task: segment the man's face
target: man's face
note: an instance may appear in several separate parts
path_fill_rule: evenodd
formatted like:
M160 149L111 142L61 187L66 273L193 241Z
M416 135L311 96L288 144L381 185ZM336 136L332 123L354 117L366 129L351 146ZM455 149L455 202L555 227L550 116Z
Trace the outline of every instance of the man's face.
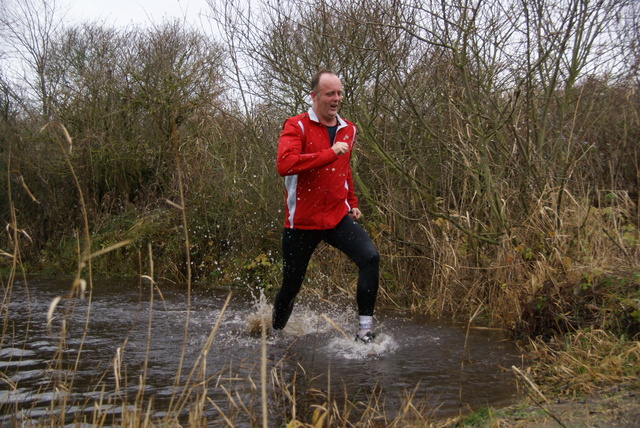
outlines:
M313 109L323 123L330 126L335 125L335 119L337 115L343 95L342 83L338 77L332 74L327 73L321 75L317 89L311 92L311 96L313 103Z

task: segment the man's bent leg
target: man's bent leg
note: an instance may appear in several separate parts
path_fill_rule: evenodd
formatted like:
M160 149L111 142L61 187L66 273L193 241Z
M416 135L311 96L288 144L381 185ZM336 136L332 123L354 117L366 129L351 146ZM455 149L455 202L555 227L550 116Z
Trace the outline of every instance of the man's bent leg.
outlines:
M345 216L335 229L334 228L325 240L331 245L344 252L359 267L359 275L357 289L357 298L358 311L360 316L373 316L378 289L379 279L379 270L380 256L372 241L362 227L355 221L348 216Z
M281 288L277 294L274 303L272 318L272 323L273 329L278 330L283 329L286 325L293 309L295 298L299 292L305 275L310 258L321 239L321 235L316 231L311 231L295 229L284 229L282 240L283 260L283 279Z

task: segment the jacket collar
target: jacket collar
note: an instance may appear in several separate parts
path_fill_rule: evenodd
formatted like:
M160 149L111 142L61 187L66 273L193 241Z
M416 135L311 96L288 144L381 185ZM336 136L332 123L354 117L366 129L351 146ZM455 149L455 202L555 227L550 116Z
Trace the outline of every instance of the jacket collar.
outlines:
M318 118L316 113L315 112L311 106L308 111L309 118L313 121L319 123L321 123ZM347 126L347 123L338 115L337 114L338 126L339 124L338 129Z

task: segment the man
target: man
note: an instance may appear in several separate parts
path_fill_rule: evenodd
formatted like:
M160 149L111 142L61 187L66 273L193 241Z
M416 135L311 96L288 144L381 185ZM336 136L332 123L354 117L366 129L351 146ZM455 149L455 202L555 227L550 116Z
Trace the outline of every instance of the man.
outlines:
M272 323L275 331L284 328L291 314L296 296L300 290L310 258L318 244L323 241L345 253L358 267L357 301L359 320L356 341L371 342L375 337L373 330L373 315L379 280L379 254L368 235L356 221L362 216L354 192L350 160L357 129L354 124L341 118L338 113L343 94L341 80L329 70L321 70L312 78L310 94L313 106L307 112L290 118L285 121L278 143L277 170L285 178L286 196L284 229L282 243L284 265L282 286L275 298Z

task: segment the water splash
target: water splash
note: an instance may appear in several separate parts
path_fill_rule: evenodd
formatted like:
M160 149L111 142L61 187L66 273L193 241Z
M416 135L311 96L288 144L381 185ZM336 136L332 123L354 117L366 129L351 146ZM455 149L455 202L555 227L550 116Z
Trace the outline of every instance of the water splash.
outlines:
M377 357L385 357L395 352L399 346L395 339L390 335L383 333L377 335L376 339L370 343L364 343L342 337L332 339L324 348L325 352L332 355L334 360L339 358L349 360L358 360L369 359Z
M271 320L272 314L272 308L270 304L268 304L265 296L263 290L260 290L259 296L253 307L246 316L246 331L252 336L260 336L262 333L263 324L265 326L267 335L272 334Z
M357 315L349 310L333 305L327 308L316 304L297 304L291 317L285 329L274 334L271 325L272 308L261 289L259 296L246 316L246 331L249 335L257 337L261 335L263 325L265 326L271 343L278 342L284 342L310 335L316 336L327 344L323 346L323 353L332 357L349 360L360 360L386 356L398 350L398 342L389 334L379 334L375 341L367 344L355 341L355 333L351 333L357 329Z

